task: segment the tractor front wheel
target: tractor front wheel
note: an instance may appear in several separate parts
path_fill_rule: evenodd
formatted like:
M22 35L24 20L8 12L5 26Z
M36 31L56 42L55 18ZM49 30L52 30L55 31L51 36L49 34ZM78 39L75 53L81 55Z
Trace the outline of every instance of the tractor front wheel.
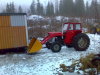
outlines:
M79 33L81 34L76 35L73 40L73 47L78 51L84 51L89 47L90 41L89 37L85 34L83 33Z
M59 43L55 42L51 44L51 50L54 52L59 52L61 49L61 45Z
M48 42L47 41L46 46L49 50L51 45L51 44L52 43Z

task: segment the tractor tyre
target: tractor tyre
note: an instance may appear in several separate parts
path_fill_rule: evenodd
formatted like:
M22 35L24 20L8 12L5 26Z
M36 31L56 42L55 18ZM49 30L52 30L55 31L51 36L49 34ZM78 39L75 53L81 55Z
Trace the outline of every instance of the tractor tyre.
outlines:
M75 50L80 51L84 51L88 48L90 44L90 40L88 36L86 34L82 33L81 33L77 35L76 35L73 40L73 48L74 46Z
M57 43L59 42L54 42L53 44L52 42L50 49L51 47L52 52L60 52L61 48L61 44Z
M49 50L51 45L51 44L52 43L48 42L47 41L46 46Z

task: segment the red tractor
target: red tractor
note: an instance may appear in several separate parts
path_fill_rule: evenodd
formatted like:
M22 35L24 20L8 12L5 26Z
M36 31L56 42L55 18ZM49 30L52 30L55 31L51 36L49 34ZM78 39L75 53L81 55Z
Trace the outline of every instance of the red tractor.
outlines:
M79 51L83 51L87 49L88 48L90 43L90 39L89 38L86 34L82 33L82 28L81 23L64 23L63 27L62 32L49 32L47 37L43 38L45 39L40 42L43 44L47 43L46 44L46 47L50 49L54 52L59 52L60 51L62 46L65 45L70 48L70 47L74 47L75 49L75 50Z
M82 33L82 27L81 23L64 23L63 27L62 32L49 32L48 35L49 36L47 36L40 42L38 42L40 41L34 38L33 39L33 40L29 47L30 47L28 51L28 53L36 52L40 50L41 49L43 44L46 44L46 47L50 49L54 52L59 52L60 51L62 46L65 45L70 48L71 47L75 48L75 50L79 51L83 51L87 49L88 48L90 43L90 39L89 38L86 34Z

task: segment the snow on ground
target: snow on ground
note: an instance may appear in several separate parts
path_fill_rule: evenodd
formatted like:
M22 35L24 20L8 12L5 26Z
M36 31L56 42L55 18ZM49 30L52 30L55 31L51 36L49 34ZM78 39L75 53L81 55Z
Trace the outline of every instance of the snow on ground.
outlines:
M44 17L36 15L32 15L28 17L28 20L39 20L42 19L40 20L44 19Z
M90 34L88 34L91 40L91 44L87 51L76 51L72 48L62 47L62 48L61 52L57 53L54 53L50 50L46 48L44 48L39 52L35 54L31 55L25 54L12 54L0 55L0 75L58 75L58 72L60 72L59 65L62 64L71 65L71 62L72 64L73 60L77 60L78 59L82 56L84 56L90 53L96 53L100 52L100 50L97 48L100 47L100 35L94 34L96 35ZM69 73L67 75L78 75L76 74L71 73L69 74Z

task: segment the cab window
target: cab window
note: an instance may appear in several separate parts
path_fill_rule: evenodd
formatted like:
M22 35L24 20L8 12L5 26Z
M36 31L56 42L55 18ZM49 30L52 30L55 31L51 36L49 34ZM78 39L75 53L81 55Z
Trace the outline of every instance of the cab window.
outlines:
M69 29L69 30L73 30L73 24L70 24Z
M68 24L64 24L63 29L63 31L66 31L68 27Z
M80 24L77 24L75 25L76 27L75 26L76 30L80 30L81 28Z

